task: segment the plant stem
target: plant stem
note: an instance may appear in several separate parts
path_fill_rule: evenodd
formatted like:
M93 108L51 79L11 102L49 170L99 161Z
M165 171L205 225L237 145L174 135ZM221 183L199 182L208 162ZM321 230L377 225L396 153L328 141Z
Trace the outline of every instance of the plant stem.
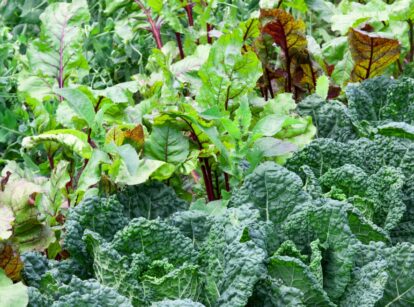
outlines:
M217 172L217 171L216 169L214 173L215 177L216 193L218 198L220 199L221 197L220 189L219 178Z
M53 155L52 155L49 153L47 153L47 157L49 162L50 169L53 170L54 168L54 162Z
M63 88L64 86L64 68L63 55L65 46L64 45L65 36L65 32L67 24L67 20L65 19L63 23L62 29L60 37L59 48L59 67L58 80L58 84L59 88ZM63 97L59 95L59 101L63 102Z
M200 157L198 159L199 161L203 176L205 188L207 195L208 200L210 201L215 200L215 197L213 189L212 177L211 173L211 169L208 162L208 158L204 158ZM196 133L190 122L184 118L181 119L189 126L191 133L191 139L192 139L197 143L199 150L202 150L202 145L199 139L198 138Z
M229 192L230 192L230 189L229 176L225 171L224 173L225 183L226 191Z
M175 34L177 42L177 44L178 46L181 59L184 59L185 55L184 52L181 38L181 34L177 32Z
M414 28L413 21L410 19L408 19L409 29L409 35L410 49L408 59L411 62L413 62L414 58Z
M212 27L208 22L207 25L207 40L208 44L212 44L212 39L209 33L212 29Z
M156 24L156 20L155 22L151 15L151 11L146 8L140 0L134 0L143 11L147 18L148 22L149 22L151 27L151 31L156 42L157 48L160 49L161 49L163 45L161 37L160 29Z
M278 3L277 8L280 8L281 4L282 6L283 0L280 0Z
M231 86L228 86L226 94L225 105L225 109L227 112L228 108L228 105L230 97L229 96L230 94L230 90Z
M267 86L270 93L271 98L274 98L274 95L271 83L270 73L268 69L266 67L265 70L266 72Z
M400 59L397 59L396 63L397 61L397 66L399 70L400 73L404 72L403 71L403 69Z
M185 7L186 12L187 14L189 26L192 27L194 26L194 23L192 11L192 3L190 2L189 1Z

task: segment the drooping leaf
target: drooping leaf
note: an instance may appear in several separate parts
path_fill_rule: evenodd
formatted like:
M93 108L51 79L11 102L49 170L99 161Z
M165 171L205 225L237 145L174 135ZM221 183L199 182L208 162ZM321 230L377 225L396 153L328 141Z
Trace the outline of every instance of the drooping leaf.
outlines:
M0 191L0 205L8 207L13 211L14 219L12 226L12 236L8 239L17 246L19 252L23 252L29 250L42 250L47 247L54 239L50 226L42 221L39 210L34 204L35 199L37 194L45 192L42 183L42 178L32 181L17 174L16 172L5 186L4 191ZM13 172L18 171L18 167L14 167ZM3 171L8 171L6 167Z
M351 81L361 81L378 75L387 67L398 59L400 55L400 44L398 40L386 38L357 29L351 28L348 34L348 39L352 56L354 61L354 67L351 76Z
M86 159L90 158L92 154L92 148L88 141L88 136L84 133L80 131L68 129L61 129L55 130L48 131L40 135L35 136L25 137L22 142L22 147L29 149L39 144L47 142L55 142L63 146L69 150L77 154Z

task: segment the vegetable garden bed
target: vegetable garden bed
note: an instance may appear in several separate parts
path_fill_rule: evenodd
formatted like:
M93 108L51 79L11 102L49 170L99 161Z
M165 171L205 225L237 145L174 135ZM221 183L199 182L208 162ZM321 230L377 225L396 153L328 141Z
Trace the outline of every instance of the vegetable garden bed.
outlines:
M271 1L102 0L94 1L15 0L0 3L0 307L41 306L184 306L312 306L414 306L414 1L289 0Z

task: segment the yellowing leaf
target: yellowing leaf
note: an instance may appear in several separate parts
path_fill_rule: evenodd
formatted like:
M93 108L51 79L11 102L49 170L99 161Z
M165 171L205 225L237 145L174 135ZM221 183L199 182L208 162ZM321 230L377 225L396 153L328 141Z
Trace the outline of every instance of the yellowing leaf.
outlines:
M400 44L398 40L386 38L359 30L351 28L348 34L348 39L350 46L351 54L354 61L354 67L351 76L351 81L359 81L379 75L385 68L397 60L400 55Z
M21 279L21 275L20 274L23 267L23 263L20 258L18 252L14 251L11 245L7 244L3 245L3 247L0 243L0 268L3 269L7 276L15 282L20 280Z
M142 125L138 124L136 127L130 130L126 130L124 133L125 138L132 140L135 143L139 146L141 147L144 143L144 131Z
M112 142L114 142L115 145L120 146L123 144L124 140L124 133L122 129L120 127L116 126L114 127L112 127L107 133L105 139L105 143L108 144Z
M266 22L261 31L272 36L276 44L280 46L286 55L292 56L296 52L306 49L307 43L305 32L305 23L301 20L295 20L293 16L281 9L276 9L272 10L262 10L260 18Z

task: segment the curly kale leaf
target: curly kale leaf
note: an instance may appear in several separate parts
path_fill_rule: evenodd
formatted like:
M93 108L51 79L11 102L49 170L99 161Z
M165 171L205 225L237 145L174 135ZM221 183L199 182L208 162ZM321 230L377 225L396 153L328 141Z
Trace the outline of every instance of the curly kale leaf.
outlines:
M381 243L372 242L368 245L362 247L359 251L356 258L356 267L352 275L352 281L341 301L341 306L372 306L410 306L414 300L413 274L414 256L414 245L407 243L403 243L388 247Z
M142 217L155 218L159 216L165 218L177 211L183 210L187 207L187 203L178 198L172 188L158 182L151 183L128 187L116 196L112 196L108 198L102 198L96 197L83 200L79 205L72 209L68 215L65 226L67 231L64 241L64 247L68 250L72 257L87 267L91 267L92 261L86 250L85 243L81 240L86 229L97 233L106 240L111 241L116 232L120 230L127 225L130 220L137 217Z
M117 198L124 208L124 215L131 219L137 217L144 217L148 219L154 219L158 217L162 218L166 218L176 212L188 209L188 204L184 201L178 198L173 189L159 182L154 182L133 186L126 187L117 194Z
M409 214L413 205L411 201L412 180L410 179L414 170L413 160L414 156L414 144L408 140L378 136L374 140L362 139L343 143L327 139L319 139L313 142L303 150L292 157L287 164L288 168L303 175L303 165L307 165L308 172L312 171L321 187L328 197L349 202L362 211L368 219L371 219L374 223L388 231L395 231L395 236L405 236L411 225ZM399 221L408 221L403 225L399 225Z
M259 166L251 175L247 176L244 184L233 196L230 202L230 206L241 206L246 203L250 203L259 210L261 219L266 223L268 229L273 227L273 231L267 232L267 237L277 235L279 240L289 239L296 243L300 250L308 251L312 249L313 241L318 240L324 248L323 281L324 289L333 301L338 301L348 285L356 251L359 245L373 241L389 241L387 234L381 229L365 218L361 212L350 204L327 199L313 199L302 189L303 183L297 175L274 163L266 162Z
M33 252L29 252L22 255L22 259L25 265L22 274L24 280L29 287L29 306L110 306L117 303L121 306L132 306L128 299L117 292L113 289L102 285L95 280L87 278L85 274L85 268L81 266L75 261L71 259L60 261L49 260L41 254ZM79 278L85 278L85 281Z
M354 122L368 121L374 124L382 121L387 118L383 110L384 107L387 103L387 92L390 87L396 83L396 81L392 79L384 77L378 77L363 81L359 84L350 84L346 89L346 94L348 102L349 113Z
M271 221L275 226L280 225L293 210L296 205L309 201L311 198L306 192L302 190L303 184L299 176L276 164L271 162L265 162L257 167L251 175L247 176L242 187L232 196L229 206L239 206L248 203L253 203L259 209L262 219L267 222Z
M206 274L204 291L206 304L214 306L245 306L254 289L255 284L265 272L265 268L264 261L267 255L264 246L264 232L263 223L260 223L260 216L258 211L246 205L238 208L231 208L223 215L211 217L211 221L212 225L209 233L201 249L200 261L203 272Z
M117 230L119 230L127 224L128 220L124 215L122 205L114 197L104 198L93 197L82 201L78 206L69 211L65 225L66 229L66 235L64 239L64 246L69 252L71 256L85 266L90 267L91 263L91 259L87 253L85 244L82 240L83 233L87 229L97 232L104 238L109 240L112 239Z
M329 138L341 141L345 141L358 138L357 130L354 126L351 120L348 109L345 105L338 101L333 100L329 101L324 100L315 94L307 97L298 104L297 110L300 116L311 116L313 122L317 129L317 137L322 138Z
M97 234L87 231L84 237L94 257L94 267L95 275L101 283L113 287L130 298L135 305L148 305L152 302L161 300L165 298L173 299L182 298L196 299L198 295L199 283L199 276L197 262L198 253L194 250L191 240L182 234L175 228L158 219L154 220L147 220L143 218L138 218L132 220L127 226L116 234L112 242L107 242Z
M69 284L60 284L48 276L43 279L43 285L41 289L33 288L29 288L29 306L45 306L60 307L81 306L108 307L113 306L132 307L132 305L128 299L117 292L113 289L103 286L95 280L82 280L74 276Z

